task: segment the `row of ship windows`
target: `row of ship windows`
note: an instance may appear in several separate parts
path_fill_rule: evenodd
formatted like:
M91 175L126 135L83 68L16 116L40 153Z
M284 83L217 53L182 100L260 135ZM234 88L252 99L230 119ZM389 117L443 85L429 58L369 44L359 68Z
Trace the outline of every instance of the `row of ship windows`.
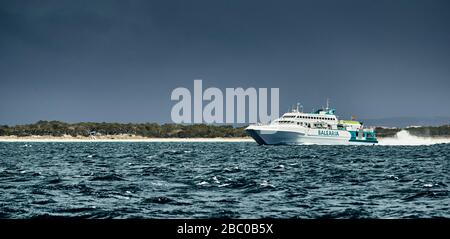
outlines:
M285 116L282 118L297 118L308 119L323 120L334 120L334 118L323 117L319 117L305 116Z
M281 124L293 124L302 125L309 126L312 124L308 123L301 122L287 121L277 121Z
M315 128L327 128L331 129L331 125L325 124L327 125L319 124L314 124L303 122L286 121L279 121L280 124L295 124L303 126L310 128L311 128L312 125Z

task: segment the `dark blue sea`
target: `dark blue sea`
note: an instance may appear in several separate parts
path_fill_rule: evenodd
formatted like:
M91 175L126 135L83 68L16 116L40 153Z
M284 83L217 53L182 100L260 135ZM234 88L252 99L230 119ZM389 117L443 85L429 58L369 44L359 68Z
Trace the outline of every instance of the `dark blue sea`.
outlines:
M450 218L450 144L421 146L258 146L252 142L196 143L99 142L71 143L14 142L0 144L0 218L72 217L79 218Z

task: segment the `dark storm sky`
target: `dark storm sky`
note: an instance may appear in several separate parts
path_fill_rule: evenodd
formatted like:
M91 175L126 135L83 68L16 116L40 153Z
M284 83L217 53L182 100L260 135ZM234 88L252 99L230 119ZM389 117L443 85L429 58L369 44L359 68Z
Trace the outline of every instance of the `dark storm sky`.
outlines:
M170 122L170 111L175 102L169 100L171 92L176 87L193 88L193 79L203 79L203 87L256 87L280 87L280 113L300 100L307 110L323 105L328 96L341 116L357 115L361 118L376 118L406 116L450 116L450 1L363 1L275 1L215 0L143 1L0 1L0 124L21 124L41 120L129 122Z

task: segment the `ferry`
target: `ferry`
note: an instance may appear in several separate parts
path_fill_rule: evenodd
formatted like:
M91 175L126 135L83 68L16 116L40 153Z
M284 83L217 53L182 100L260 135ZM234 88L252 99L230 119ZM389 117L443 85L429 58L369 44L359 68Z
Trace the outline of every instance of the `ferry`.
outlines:
M327 107L308 113L303 112L303 110L299 110L299 103L296 108L284 114L279 118L267 124L258 123L247 127L246 132L260 145L299 145L306 144L329 145L374 145L378 143L376 136L375 128L365 127L362 122L357 121L352 118L352 120L339 120L335 113L336 109L329 107L329 102L327 99Z

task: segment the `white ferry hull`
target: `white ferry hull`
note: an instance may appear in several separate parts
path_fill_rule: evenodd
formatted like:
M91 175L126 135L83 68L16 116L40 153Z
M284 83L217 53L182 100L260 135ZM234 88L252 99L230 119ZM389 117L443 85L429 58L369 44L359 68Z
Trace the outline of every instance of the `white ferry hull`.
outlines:
M269 126L249 126L246 130L251 137L260 145L301 145L305 144L332 145L373 145L377 142L355 141L351 141L351 135L349 132L342 130L324 130L318 129L298 128L288 128Z

